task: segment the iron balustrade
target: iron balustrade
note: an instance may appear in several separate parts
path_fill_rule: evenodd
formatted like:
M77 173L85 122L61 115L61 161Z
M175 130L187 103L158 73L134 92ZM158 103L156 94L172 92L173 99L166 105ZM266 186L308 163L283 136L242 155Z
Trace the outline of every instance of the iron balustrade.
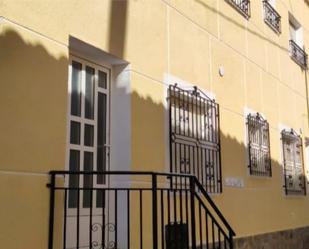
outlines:
M176 85L169 85L168 93L169 111L170 165L170 173L191 174L195 175L205 188L207 192L218 193L222 192L220 141L219 106L216 102L205 95L196 87L188 90L182 89ZM177 177L174 182L177 184Z
M247 117L247 129L248 141L249 161L249 165L248 165L251 175L262 176L272 176L271 167L270 149L269 132L269 125L267 121L258 113L256 114L249 114Z
M298 45L297 45L295 41L291 40L290 41L290 55L293 60L304 69L307 69L307 57L308 57L305 51Z
M281 136L283 153L284 175L284 186L286 195L306 195L306 178L304 174L303 153L302 140L300 136L292 129L290 131L284 130L281 132Z
M269 25L276 33L281 33L281 17L279 14L269 2L268 0L264 0L263 2L264 8L264 19L265 23Z
M186 249L208 248L233 249L233 238L236 234L195 176L175 174L147 172L85 172L51 171L49 184L50 194L49 242L48 249L60 248L64 249L83 248L90 249L107 248L115 248L140 249L144 248L161 249L181 248ZM76 176L82 183L87 176L92 184L85 186L81 184L73 186L69 182L70 176ZM70 194L77 198L77 204L73 209L69 207ZM95 180L99 176L105 176L106 184L97 185ZM173 177L177 177L184 184L180 185L170 184ZM90 192L89 205L85 205L84 198L86 191ZM97 205L96 199L98 195L102 195L103 205Z
M246 18L250 18L251 15L250 0L224 0L227 2L237 10Z

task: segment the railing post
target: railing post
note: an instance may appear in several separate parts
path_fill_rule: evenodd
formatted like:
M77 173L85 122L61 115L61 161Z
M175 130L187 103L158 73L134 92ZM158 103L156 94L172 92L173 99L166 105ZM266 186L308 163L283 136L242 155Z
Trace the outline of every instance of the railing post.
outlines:
M233 245L234 247L233 242L233 233L230 229L229 234L229 249L233 249Z
M157 214L157 176L154 172L152 175L152 212L153 234L153 249L157 249L158 247L158 230L157 221L158 223Z
M195 187L194 178L192 175L190 178L190 198L191 216L191 229L192 247L190 248L195 249L196 249L196 238L195 221L195 198L194 200L195 194Z
M48 245L48 249L53 249L53 239L54 221L54 210L55 192L55 174L51 173L51 180L50 184L48 184L49 189L50 187L50 202L49 219L49 234Z

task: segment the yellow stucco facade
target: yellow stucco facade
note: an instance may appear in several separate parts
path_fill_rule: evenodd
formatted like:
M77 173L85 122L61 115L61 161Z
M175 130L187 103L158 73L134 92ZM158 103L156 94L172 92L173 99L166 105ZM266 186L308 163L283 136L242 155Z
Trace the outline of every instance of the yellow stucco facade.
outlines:
M226 177L239 177L245 182L242 188L228 187L223 183L223 193L211 196L239 237L295 228L309 226L309 195L295 197L285 196L283 188L283 174L279 125L283 124L301 133L304 142L309 135L308 110L308 72L301 69L289 56L289 11L303 27L304 48L309 47L309 5L300 0L276 0L276 9L281 15L281 34L276 34L264 23L262 1L255 0L251 1L251 18L247 20L223 0L141 0L119 1L100 0L82 1L0 0L0 74L1 78L0 105L1 120L0 125L0 247L10 249L28 248L39 249L47 248L48 230L49 192L47 186L49 170L64 170L66 162L68 75L71 36L129 63L130 81L129 89L131 117L129 131L131 139L130 170L139 170L165 172L169 170L166 110L167 106L166 93L168 85L179 81L189 83L212 93L220 107L222 174L223 182ZM245 107L264 114L270 125L270 141L272 168L272 178L261 178L249 176L246 162ZM309 161L304 143L305 172L308 180ZM219 76L219 67L224 67L224 76Z

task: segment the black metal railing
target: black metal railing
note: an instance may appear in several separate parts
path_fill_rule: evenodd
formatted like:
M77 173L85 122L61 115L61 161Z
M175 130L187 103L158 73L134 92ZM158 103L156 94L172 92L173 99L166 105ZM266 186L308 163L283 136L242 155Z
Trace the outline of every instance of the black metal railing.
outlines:
M60 248L64 249L83 248L93 249L104 248L115 248L140 249L144 248L161 249L191 249L204 248L233 249L233 237L235 233L195 176L147 172L85 172L51 171L50 176L51 180L48 185L50 189L49 249ZM106 185L94 185L96 178L101 175L106 177ZM184 184L176 185L172 183L172 178L177 178ZM80 181L74 180L75 187L69 182L72 175ZM70 206L70 200L75 203Z
M218 193L222 192L221 156L220 151L220 132L219 105L212 99L211 99L196 87L189 89L182 89L175 84L169 86L168 92L169 114L169 122L170 162L170 172L178 174L190 174L195 175L202 184L208 193Z
M237 10L246 18L250 18L251 14L250 4L250 0L224 0L227 2L231 5Z
M307 57L308 57L306 53L300 46L295 43L295 41L291 40L290 41L290 55L293 60L304 69L307 69Z
M264 0L263 2L264 8L264 19L265 23L269 25L276 33L281 33L281 17L279 14L269 2L268 0Z

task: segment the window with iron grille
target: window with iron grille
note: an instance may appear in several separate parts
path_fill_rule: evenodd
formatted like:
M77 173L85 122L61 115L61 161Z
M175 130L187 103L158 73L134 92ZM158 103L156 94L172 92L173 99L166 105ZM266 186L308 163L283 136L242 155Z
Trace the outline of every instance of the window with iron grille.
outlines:
M246 18L248 19L249 18L251 14L250 7L250 0L224 0L232 6Z
M269 136L269 125L267 121L258 113L255 114L249 114L247 117L247 128L248 140L249 162L249 169L251 175L260 176L272 176L271 167L270 149Z
M283 153L284 175L285 184L284 186L286 195L306 195L306 188L305 183L306 181L304 173L303 157L302 150L302 140L300 136L292 129L290 131L286 130L282 130L281 134Z
M218 193L222 191L221 178L220 138L219 115L219 105L213 100L208 97L196 87L189 90L182 89L175 84L170 86L168 91L169 101L169 115L170 137L170 171L173 173L192 174L196 176L208 192ZM177 185L177 178L175 180Z

